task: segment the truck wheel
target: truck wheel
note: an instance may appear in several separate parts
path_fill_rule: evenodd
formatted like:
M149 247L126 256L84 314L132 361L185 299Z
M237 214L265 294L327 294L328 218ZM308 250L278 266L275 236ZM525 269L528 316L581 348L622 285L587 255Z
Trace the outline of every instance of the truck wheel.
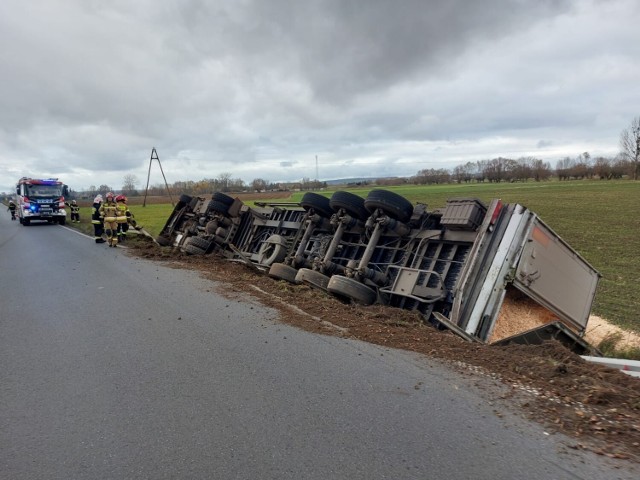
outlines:
M258 256L258 263L262 265L269 266L275 263L282 262L286 256L287 252L287 246L285 240L279 235L272 235L263 242L259 249Z
M193 197L190 203L188 204L191 211L195 211L194 210L197 205L199 201L199 199L196 195L196 197Z
M306 192L300 201L300 205L307 211L311 209L317 214L325 218L331 218L334 212L332 210L329 203L329 199L327 197L311 192Z
M30 220L28 219L24 219L23 218L22 223L25 226L29 226L30 224Z
M172 242L170 237L165 235L160 235L156 237L156 242L161 246L170 246Z
M296 275L298 270L290 266L283 263L273 263L270 268L268 274L270 277L281 280L284 280L291 283L296 283Z
M401 222L405 223L410 220L413 213L413 205L405 198L391 191L375 189L371 191L364 201L364 207L372 214L376 209L380 209L387 215Z
M338 275L333 275L329 281L326 289L331 293L339 297L347 298L358 304L369 305L375 303L377 296L376 291L354 279Z
M186 205L190 204L192 200L192 197L184 194L179 197L178 203L174 209L178 210Z
M303 283L322 290L327 291L327 285L330 278L320 272L306 268L302 268L298 270L295 279L295 283Z
M206 252L208 251L212 243L211 241L205 238L200 237L196 236L194 236L190 238L190 244L203 250Z
M183 248L186 253L194 255L204 255L206 252L200 248L190 243L186 243Z
M206 223L205 228L205 232L210 235L215 235L215 233L219 226L217 219L213 219Z
M221 192L214 192L212 195L211 199L226 205L229 206L236 200L234 198L225 194Z
M229 205L226 204L217 200L211 200L208 205L207 209L208 211L212 211L220 213L224 215L227 215L229 209Z
M341 209L343 209L352 217L359 220L365 220L370 216L369 213L365 207L363 198L357 195L344 191L335 191L330 200L330 206L336 213Z
M66 221L66 218L63 217L59 219L58 222L61 225L65 225Z

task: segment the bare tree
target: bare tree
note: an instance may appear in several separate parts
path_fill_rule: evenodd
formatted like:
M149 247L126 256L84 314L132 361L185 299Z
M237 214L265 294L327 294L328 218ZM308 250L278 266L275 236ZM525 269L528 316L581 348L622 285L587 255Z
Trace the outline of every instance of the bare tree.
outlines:
M556 173L560 181L561 180L568 180L571 175L571 171L575 165L575 161L567 156L562 159L557 161L556 166Z
M222 172L217 178L218 188L223 192L228 192L230 189L230 183L232 178L232 174L227 172Z
M633 119L629 127L623 130L620 137L621 156L632 163L633 167L633 179L637 181L640 174L640 116Z
M131 196L137 195L136 184L139 182L136 176L132 174L126 174L123 180L122 192L124 195Z
M236 178L234 179L230 179L229 182L229 191L240 192L244 190L245 189L245 185L244 181L240 178Z
M599 179L610 179L612 174L612 162L608 158L602 157L596 157L594 161L593 170L594 168L594 174L597 175Z
M552 170L549 162L545 162L541 159L533 158L530 165L531 166L533 178L537 181L548 180L552 175Z
M263 179L260 178L256 178L251 182L251 186L254 191L258 191L258 192L266 190L267 184L267 182Z

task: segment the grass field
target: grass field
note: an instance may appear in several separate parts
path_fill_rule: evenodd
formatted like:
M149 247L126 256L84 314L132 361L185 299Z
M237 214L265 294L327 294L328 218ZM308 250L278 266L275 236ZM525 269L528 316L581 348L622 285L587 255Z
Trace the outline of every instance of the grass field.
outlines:
M624 181L560 181L539 183L489 184L383 187L406 197L414 203L426 203L430 209L444 206L447 199L454 197L475 197L487 202L494 198L500 198L505 202L522 204L532 210L602 274L593 309L594 313L624 328L640 331L640 182ZM159 203L167 200L151 199L144 208L133 197L129 202L136 219L151 233L156 235L164 225L172 209L170 203ZM347 189L364 197L372 188ZM280 200L298 201L304 193L298 192ZM83 229L91 225L84 225L88 218L89 208L82 208ZM334 190L319 192L329 197Z

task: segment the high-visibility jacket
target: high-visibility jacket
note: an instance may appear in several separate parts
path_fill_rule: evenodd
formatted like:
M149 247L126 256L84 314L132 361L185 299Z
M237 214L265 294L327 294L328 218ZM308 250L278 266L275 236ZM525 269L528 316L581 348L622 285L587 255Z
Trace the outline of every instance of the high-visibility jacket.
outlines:
M72 214L79 214L80 210L80 206L76 204L75 205L71 203L65 202L65 205L69 207Z
M99 210L100 214L103 219L104 223L109 223L116 222L118 213L117 206L116 202L106 200L101 206Z
M117 202L116 205L116 219L117 223L121 224L128 223L128 217L131 215L128 209L128 207L126 203L122 202Z

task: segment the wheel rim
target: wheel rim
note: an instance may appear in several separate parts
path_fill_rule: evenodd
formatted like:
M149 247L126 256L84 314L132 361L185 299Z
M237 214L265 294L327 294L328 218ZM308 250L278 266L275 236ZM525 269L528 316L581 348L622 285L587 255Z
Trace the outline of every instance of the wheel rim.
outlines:
M286 256L287 252L287 248L285 240L279 235L272 235L260 246L259 253L259 262L261 265L270 266L274 263L282 262Z

